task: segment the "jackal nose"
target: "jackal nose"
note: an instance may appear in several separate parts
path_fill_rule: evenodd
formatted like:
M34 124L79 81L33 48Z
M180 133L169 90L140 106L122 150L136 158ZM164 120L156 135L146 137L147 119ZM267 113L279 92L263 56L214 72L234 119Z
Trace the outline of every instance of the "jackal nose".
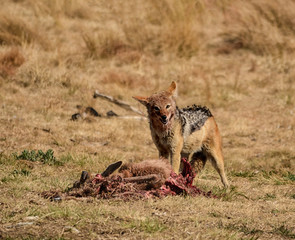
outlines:
M165 121L167 120L167 116L166 115L162 115L161 118L164 122Z

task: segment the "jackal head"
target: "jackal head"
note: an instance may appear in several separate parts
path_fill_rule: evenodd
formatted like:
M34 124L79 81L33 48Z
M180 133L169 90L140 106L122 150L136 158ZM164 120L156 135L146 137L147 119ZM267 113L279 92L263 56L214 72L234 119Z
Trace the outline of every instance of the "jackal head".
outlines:
M154 94L149 97L144 97L136 96L132 97L147 107L148 114L150 121L154 128L158 129L162 131L165 130L169 130L174 120L174 118L176 111L176 104L175 99L177 94L176 91L176 83L173 81L168 89L164 91L157 93Z

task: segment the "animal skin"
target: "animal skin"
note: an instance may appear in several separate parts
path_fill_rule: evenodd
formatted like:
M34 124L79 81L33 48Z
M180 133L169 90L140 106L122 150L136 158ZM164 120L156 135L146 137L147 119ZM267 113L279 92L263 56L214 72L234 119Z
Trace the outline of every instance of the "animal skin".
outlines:
M166 159L157 159L155 160L145 160L141 162L137 163L127 163L123 164L119 170L119 175L123 178L127 178L139 176L145 176L150 175L152 174L157 176L157 184L151 187L155 188L159 187L165 183L165 182L169 177L171 173L171 167L169 163Z
M224 162L220 132L213 116L209 109L205 107L195 105L180 109L176 106L176 83L172 82L169 88L165 91L153 94L149 97L142 97L138 96L132 97L144 105L147 109L152 138L159 152L159 156L169 160L173 170L178 174L180 169L180 162L182 157L188 158L195 171L198 173L203 169L207 161L210 160L212 164L219 174L224 187L228 187L229 185L224 169Z

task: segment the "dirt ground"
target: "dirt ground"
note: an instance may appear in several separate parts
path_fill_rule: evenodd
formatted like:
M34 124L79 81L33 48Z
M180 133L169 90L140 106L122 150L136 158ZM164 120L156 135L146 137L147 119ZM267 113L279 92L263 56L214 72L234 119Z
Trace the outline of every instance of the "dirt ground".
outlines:
M207 1L203 0L172 1L74 0L3 0L0 14L0 239L236 239L295 239L295 26L295 0L286 0L283 5L279 0L242 1L238 0ZM63 201L51 201L42 197L41 192L56 189L64 191L79 179L82 170L100 174L110 163L118 161L133 162L157 158L158 154L151 138L147 119L100 98L92 98L95 90L128 103L145 113L145 109L131 97L135 95L145 96L167 88L172 80L178 83L178 107L195 104L208 106L216 119L222 136L226 170L231 186L226 193L216 172L208 163L195 185L205 191L211 191L220 198L172 196L161 199L122 201L114 199L100 200L93 198ZM82 114L87 106L93 108L102 116L98 117ZM74 113L81 113L82 117L76 121L71 120ZM107 117L109 111L115 112L119 116ZM40 152L41 158L35 155L31 151Z

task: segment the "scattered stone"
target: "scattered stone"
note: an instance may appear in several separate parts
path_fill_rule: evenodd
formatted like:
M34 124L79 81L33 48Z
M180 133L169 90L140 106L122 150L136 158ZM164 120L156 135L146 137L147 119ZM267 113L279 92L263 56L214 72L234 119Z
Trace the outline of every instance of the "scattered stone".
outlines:
M91 107L87 107L85 108L79 105L77 105L78 110L79 108L79 113L76 113L72 115L71 120L76 121L81 119L85 120L89 120L88 119L87 117L91 116L96 117L101 117L102 115L98 113L95 109Z
M50 133L51 131L50 127L49 129L43 128L42 131Z
M80 119L82 119L82 117L80 113L76 113L72 115L71 119L72 121L76 121Z
M16 224L13 226L17 228L19 227L22 227L32 225L35 223L33 222L21 222Z
M111 110L107 112L107 116L110 117L116 117L119 115L117 114Z
M52 199L54 202L61 202L62 200L63 199L59 196L55 197Z
M100 115L95 109L91 107L87 107L85 111L85 113L86 113L92 116L97 117L101 117L101 113Z
M39 217L37 216L27 216L29 217L25 217L24 220L27 221L35 221L39 220Z
M71 233L79 234L80 232L77 228L70 226L65 226L64 229L66 231L73 232Z

